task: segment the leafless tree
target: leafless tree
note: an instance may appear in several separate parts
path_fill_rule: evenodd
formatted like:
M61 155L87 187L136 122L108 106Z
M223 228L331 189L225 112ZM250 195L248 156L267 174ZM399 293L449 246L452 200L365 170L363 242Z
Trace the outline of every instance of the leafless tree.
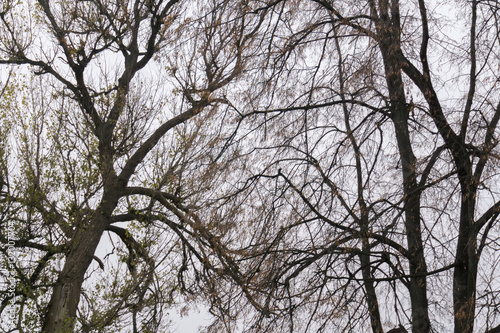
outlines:
M234 249L245 249L238 261L253 267L247 278L258 281L265 312L249 315L252 325L244 325L251 331L366 331L369 326L376 333L401 325L415 332L448 331L463 332L484 331L498 325L497 251L499 202L497 182L499 100L495 93L498 77L498 7L496 3L475 1L449 6L430 1L316 1L249 2L250 11L268 10L266 24L262 26L262 56L247 84L249 89L232 102L238 122L230 144L245 148L245 158L253 164L236 170L241 177L231 196L245 198L238 228L254 230L252 235L234 242ZM234 316L240 311L233 301Z

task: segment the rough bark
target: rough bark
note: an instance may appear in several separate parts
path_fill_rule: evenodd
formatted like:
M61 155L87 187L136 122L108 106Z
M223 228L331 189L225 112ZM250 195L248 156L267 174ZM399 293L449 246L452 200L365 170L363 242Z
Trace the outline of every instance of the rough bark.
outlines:
M99 207L94 213L89 223L87 228L77 229L71 243L62 272L60 274L56 285L52 294L44 320L42 332L46 333L57 332L73 332L77 313L77 309L80 298L82 285L85 274L92 261L96 249L101 239L103 233L110 223L110 217L118 202L120 190L113 186L111 191L106 191Z

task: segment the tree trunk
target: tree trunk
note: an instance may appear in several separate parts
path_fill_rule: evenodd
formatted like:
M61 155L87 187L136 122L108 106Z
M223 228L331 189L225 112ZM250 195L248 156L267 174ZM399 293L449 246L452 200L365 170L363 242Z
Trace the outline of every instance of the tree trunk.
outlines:
M426 279L427 268L424 253L420 222L420 193L417 187L415 168L416 160L412 150L409 136L407 120L404 113L407 113L405 105L398 101L393 101L399 107L394 107L394 112L393 119L401 160L403 172L404 194L406 198L404 207L406 235L408 245L410 278L409 281L409 290L412 309L412 320L413 332L425 333L430 331L430 322L428 314L427 288Z
M460 215L460 223L456 254L456 266L454 270L453 291L453 297L455 333L472 333L474 328L476 289L477 270L478 260L476 250L477 244L473 215L475 203L475 190L470 181L461 181L462 199L462 203Z
M383 333L380 314L379 307L372 275L371 272L370 251L368 241L365 237L363 240L363 254L360 255L360 260L362 269L363 283L365 289L366 297L372 330L373 333Z
M111 195L103 195L102 203L94 213L90 219L88 227L75 230L75 235L71 241L70 249L68 254L62 271L59 276L57 284L54 288L43 323L42 332L47 333L51 333L55 332L66 333L73 332L75 326L77 309L80 298L82 286L85 274L93 259L94 254L103 233L108 225L112 213L117 204L119 196L117 196L118 191Z
M406 102L401 68L397 55L400 51L399 32L399 23L397 18L393 18L391 22L387 22L378 29L380 40L380 48L384 63L385 75L390 98L390 106L402 168L403 186L405 201L404 205L406 236L408 245L410 278L409 283L409 290L412 309L412 322L413 332L425 333L430 331L430 322L428 312L427 287L426 280L427 267L425 259L420 222L420 192L418 185L416 171L416 158L413 153L408 126L409 108Z

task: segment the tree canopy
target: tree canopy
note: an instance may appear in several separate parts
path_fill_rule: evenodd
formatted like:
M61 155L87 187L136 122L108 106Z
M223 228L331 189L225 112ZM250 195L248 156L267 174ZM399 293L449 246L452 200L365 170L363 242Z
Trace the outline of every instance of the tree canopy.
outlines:
M1 330L7 332L168 332L168 309L180 302L204 303L214 317L206 332L497 332L500 328L500 257L499 129L500 7L496 1L366 0L280 0L276 1L180 0L68 0L4 0L0 6L0 240L1 280L0 294Z

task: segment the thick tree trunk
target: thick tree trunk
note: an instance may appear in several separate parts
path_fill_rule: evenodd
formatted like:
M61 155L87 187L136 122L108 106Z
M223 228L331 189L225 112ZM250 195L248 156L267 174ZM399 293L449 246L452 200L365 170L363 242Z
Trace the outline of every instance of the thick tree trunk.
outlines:
M91 263L95 251L99 243L104 228L101 227L103 221L92 221L94 226L92 231L88 230L81 232L77 231L78 236L74 238L71 252L67 256L66 261L50 300L43 327L42 332L48 333L57 332L73 332L78 304L80 297L82 285L85 273Z
M103 233L108 225L112 213L117 204L119 197L116 192L111 195L103 195L102 203L92 216L90 220L89 225L85 228L75 230L75 235L71 241L70 249L65 262L63 269L58 278L57 284L54 288L43 323L42 332L47 333L66 333L73 332L75 326L77 309L80 298L82 286L85 274L93 259L94 254Z
M53 291L43 325L42 332L47 333L57 332L68 333L74 331L76 312L80 297L81 288L83 281L83 276L88 266L84 262L76 265L66 264ZM68 256L67 263L71 261L73 256Z

